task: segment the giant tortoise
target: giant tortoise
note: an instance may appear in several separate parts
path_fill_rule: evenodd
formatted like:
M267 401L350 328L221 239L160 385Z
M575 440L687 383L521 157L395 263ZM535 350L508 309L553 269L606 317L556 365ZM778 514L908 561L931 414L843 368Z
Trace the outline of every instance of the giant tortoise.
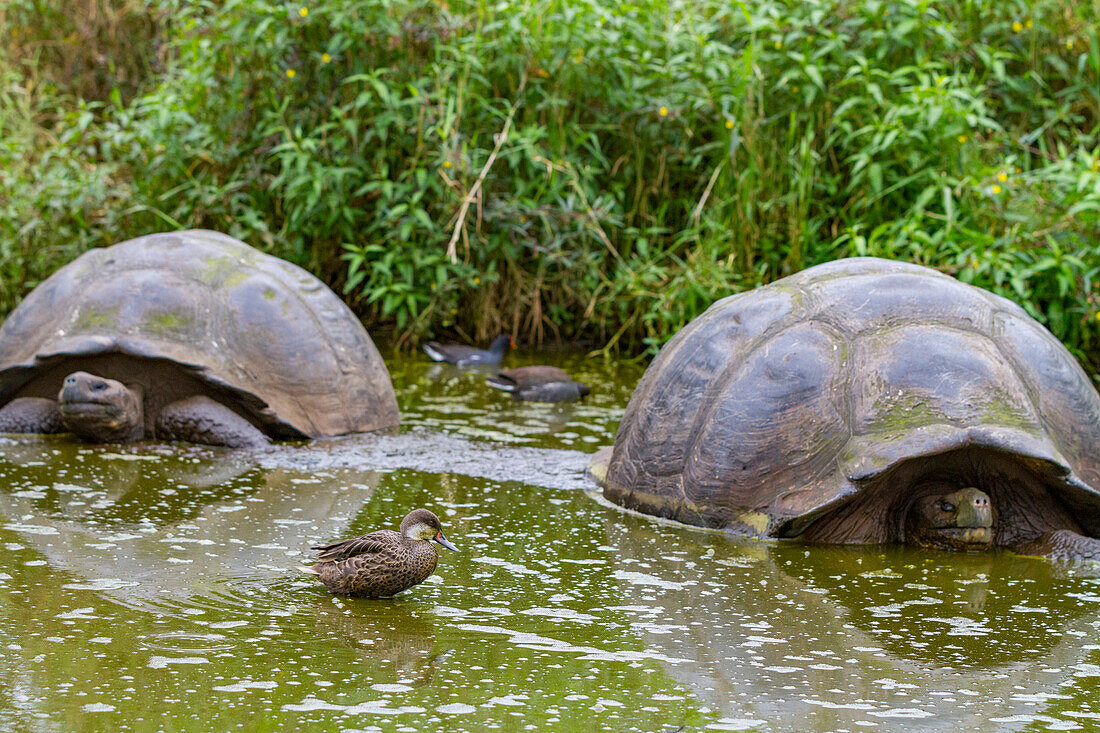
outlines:
M851 258L816 266L767 286L719 300L667 343L646 371L626 409L613 446L597 453L588 469L611 501L635 510L696 525L759 536L836 543L898 543L959 550L1009 548L1022 553L1100 559L1100 453L1100 398L1078 363L1050 333L1011 301L922 266L874 258Z
M384 428L398 424L396 399L385 364L361 323L329 288L301 268L261 252L232 237L210 231L194 230L150 235L87 252L53 274L26 297L0 328L0 432L71 432L88 441L117 442L153 437L236 447L263 445L273 438L321 437Z

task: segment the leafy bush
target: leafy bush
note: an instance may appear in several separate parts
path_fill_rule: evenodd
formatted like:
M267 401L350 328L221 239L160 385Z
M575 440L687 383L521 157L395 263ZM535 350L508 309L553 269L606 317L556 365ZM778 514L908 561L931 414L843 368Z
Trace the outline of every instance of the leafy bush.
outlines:
M87 100L130 99L162 66L161 26L168 20L159 5L139 0L6 0L0 8L0 27L3 31L4 62L19 69L24 77L36 86Z
M175 226L204 226L229 232L312 269L346 294L370 325L391 327L406 341L443 329L481 340L507 328L528 342L586 340L605 348L654 349L716 298L836 257L869 253L926 263L1015 299L1080 353L1095 348L1099 328L1095 273L1100 264L1100 134L1100 50L1094 4L901 0L886 2L646 0L610 6L575 0L488 4L484 0L284 3L244 0L213 4L160 0L155 48L164 70L133 100L117 94L78 135L94 137L88 166L128 189L129 205L113 224L118 236ZM30 188L15 194L27 211L39 206ZM78 142L65 140L56 155L79 157Z
M107 243L103 238L119 228L119 221L127 205L127 185L116 180L114 166L89 161L84 155L95 147L91 126L95 117L88 108L58 109L34 87L21 85L13 72L0 66L0 312L7 313L29 291L61 264L68 261L90 246Z

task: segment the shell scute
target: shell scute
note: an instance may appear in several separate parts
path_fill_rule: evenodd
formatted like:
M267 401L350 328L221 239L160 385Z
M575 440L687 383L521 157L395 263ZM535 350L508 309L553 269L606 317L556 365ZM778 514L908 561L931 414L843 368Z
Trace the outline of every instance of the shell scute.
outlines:
M748 298L760 291L732 296L717 303L683 330L666 345L639 384L620 424L617 441L623 440L623 449L608 470L620 480L629 483L640 479L652 483L662 477L678 475L681 471L700 403L696 396L715 380L716 371L729 369L744 355L743 342L753 334L763 332L790 315L794 308L792 293L778 291ZM670 363L683 364L681 369L661 367Z
M940 423L959 426L991 423L1015 426L1030 432L1041 432L1043 428L1031 402L1030 391L991 339L974 332L933 325L912 325L873 334L860 340L859 357L852 367L853 431L858 435L876 432L907 431L920 426Z
M1089 378L1079 364L1052 335L1024 314L1000 313L995 323L996 340L1002 352L1032 387L1033 398L1048 432L1059 437L1059 444L1081 479L1091 486L1100 487L1100 457L1096 454L1100 442L1100 401L1081 386L1090 384Z
M772 507L780 503L790 504L799 484L816 481L832 467L833 457L846 440L848 432L842 363L842 337L823 324L811 322L792 326L769 339L766 345L754 351L726 381L716 381L705 396L691 439L692 449L683 468L685 496L697 505L725 505L730 513L742 508L756 509ZM783 430L781 426L801 426L796 430Z
M881 330L913 322L915 318L923 323L938 323L979 332L989 332L991 309L987 302L973 292L973 288L934 271L881 272L830 278L822 282L807 284L806 289L811 295L815 304L814 312L807 315L828 319L849 333L861 333L868 330Z

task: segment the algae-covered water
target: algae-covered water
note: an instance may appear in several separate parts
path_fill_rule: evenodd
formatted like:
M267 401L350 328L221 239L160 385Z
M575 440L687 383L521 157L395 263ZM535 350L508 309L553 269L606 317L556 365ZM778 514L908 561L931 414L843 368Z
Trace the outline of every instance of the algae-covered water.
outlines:
M1100 725L1100 584L1094 570L1005 555L962 555L879 548L832 548L744 541L626 514L597 500L581 475L587 453L609 442L641 367L543 354L595 388L592 397L576 405L521 405L484 386L481 374L438 367L415 355L389 358L405 423L398 434L296 444L254 454L184 445L81 446L62 438L0 441L0 731L159 730L463 731L868 730L1088 730ZM436 511L460 553L443 552L435 577L389 601L335 599L295 566L310 562L310 545L398 524L405 512L420 505Z

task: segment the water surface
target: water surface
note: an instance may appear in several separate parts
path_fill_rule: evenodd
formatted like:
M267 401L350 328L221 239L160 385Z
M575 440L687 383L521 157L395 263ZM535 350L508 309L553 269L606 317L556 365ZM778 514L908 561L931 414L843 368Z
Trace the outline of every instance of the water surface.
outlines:
M405 422L400 433L288 445L260 455L172 443L82 447L62 438L9 440L0 446L0 540L5 550L0 576L0 731L140 730L355 731L608 730L1089 730L1100 716L1100 581L1092 569L1003 554L962 555L879 548L832 548L746 541L652 520L609 507L585 489L584 455L610 440L641 367L544 354L596 388L590 399L575 405L526 405L485 387L482 375L432 365L418 356L389 357ZM443 552L436 576L389 601L337 599L295 568L310 561L308 546L396 524L417 505L436 510L460 553Z

